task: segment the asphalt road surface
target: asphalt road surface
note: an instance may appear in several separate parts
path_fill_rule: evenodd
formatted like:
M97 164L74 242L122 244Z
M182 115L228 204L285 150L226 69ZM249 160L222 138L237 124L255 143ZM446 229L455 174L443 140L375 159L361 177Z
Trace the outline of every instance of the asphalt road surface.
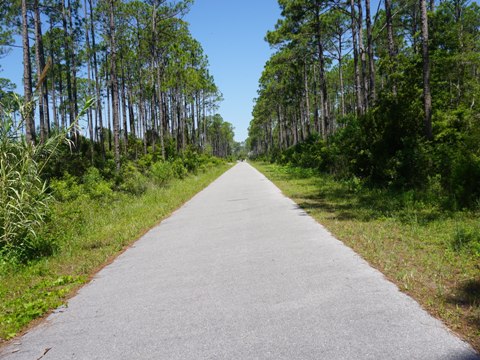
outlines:
M137 242L113 263L104 269L68 303L68 307L59 309L39 325L0 351L1 359L60 359L116 359L236 359L450 359L467 360L480 359L471 348L424 311L415 301L403 294L380 273L372 268L350 249L334 238L321 226L281 193L274 185L247 163L239 163Z

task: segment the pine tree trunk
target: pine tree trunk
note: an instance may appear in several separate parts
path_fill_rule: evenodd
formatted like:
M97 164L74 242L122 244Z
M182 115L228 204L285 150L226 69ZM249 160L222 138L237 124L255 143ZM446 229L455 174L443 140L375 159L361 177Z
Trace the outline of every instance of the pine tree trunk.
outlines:
M78 107L78 100L77 77L77 63L75 51L75 42L73 22L71 1L68 0L67 4L68 4L69 21L70 39L71 39L70 44L71 48L69 53L71 58L70 60L71 64L71 69L72 87L73 107L74 111L75 119L77 118L79 112ZM78 133L75 128L75 136L78 137Z
M305 96L304 94L305 100L305 119L307 126L307 130L309 136L310 134L310 110L311 112L310 105L309 82L308 79L308 67L306 59L305 58L304 69L304 88Z
M35 135L34 112L34 104L32 98L32 75L31 71L30 48L28 34L27 0L22 0L21 7L22 5L22 34L23 56L23 62L24 72L23 76L24 90L24 95L25 107L22 116L25 123L26 137L27 142L35 145Z
M62 22L64 37L64 42L65 66L65 70L67 86L67 92L68 102L67 104L69 116L69 123L71 127L74 123L75 119L73 104L72 88L71 71L71 57L70 53L71 51L71 47L70 42L73 41L70 37L67 26L67 10L64 5L64 0L62 0ZM76 133L74 129L72 133Z
M91 96L93 95L92 83L91 74L91 50L89 36L88 22L86 20L85 27L85 39L86 45L87 67L88 89L88 95ZM88 110L88 127L90 139L90 145L91 159L93 164L94 156L94 136L93 113L90 107ZM87 5L86 0L84 0L84 9L85 21L87 18Z
M53 48L53 46L51 43L50 47L49 52L51 60L51 65L52 71L50 72L51 74L51 83L52 103L52 107L53 123L57 131L59 129L60 125L59 126L59 121L57 109L56 96L56 91L55 87L56 81L55 70L54 72L55 66L55 60ZM50 31L53 32L53 19L51 15L49 19L50 25Z
M103 132L103 122L102 105L102 101L100 89L100 80L98 72L98 65L96 51L96 45L94 25L93 9L93 5L92 0L89 0L90 16L90 30L92 42L93 56L93 67L95 80L96 100L96 111L95 113L98 120L98 125L95 130L97 134L96 133L96 138L99 139L101 147L102 155L103 160L105 160L105 146Z
M355 8L354 0L350 0L351 16L351 23L352 41L354 64L354 83L357 112L357 116L363 114L363 91L362 93L363 86L361 86L359 66L357 36L357 18Z
M317 6L316 13L316 19L315 23L317 40L316 38L319 61L319 76L320 88L322 104L322 136L325 140L327 137L329 126L329 122L328 95L327 84L325 74L325 63L320 23L320 6Z
M123 122L124 140L124 152L125 156L127 154L128 144L128 138L127 117L127 104L126 97L125 80L125 76L123 58L121 60L121 71L122 75L121 86L121 93L122 115Z
M345 109L345 91L344 87L343 70L343 66L342 45L343 47L342 40L342 36L340 35L338 39L338 57L339 79L340 84L341 102L341 116L344 117L346 112Z
M432 102L430 88L430 71L429 48L428 50L429 43L429 39L428 18L427 11L426 0L420 0L421 15L422 31L421 30L422 38L422 48L423 70L423 92L424 114L424 125L425 137L430 140L433 138L432 131L431 117L432 115Z
M396 68L396 55L394 39L393 22L391 9L391 0L385 0L385 5L386 23L388 43L388 51L391 63L393 61L393 72ZM397 92L396 83L395 79L393 79L392 84L392 92L396 97Z
M164 119L163 104L163 100L161 88L161 73L160 64L157 64L157 72L156 70L157 78L157 82L156 87L158 95L159 111L159 134L162 159L165 160L165 156L164 133Z
M111 67L112 98L113 100L112 108L113 120L114 150L116 169L118 173L121 165L120 158L120 129L119 106L119 89L117 77L117 69L116 65L117 57L116 38L115 29L115 7L114 0L109 0L109 12L110 22L109 26L110 30L110 45L111 57L110 56Z
M131 83L127 89L128 109L129 116L130 132L133 138L135 139L137 133L135 127L134 105L131 87Z
M34 8L35 42L36 40L35 51L37 67L37 88L39 99L39 111L40 133L40 141L44 142L48 136L49 130L48 96L47 83L46 73L42 80L43 71L45 66L45 59L43 45L39 4L39 0L34 0L33 6Z
M367 39L367 49L369 60L369 103L373 104L376 98L375 79L375 68L374 55L373 42L371 21L370 6L370 0L365 0L366 19Z
M357 24L358 28L357 29L359 50L360 54L361 72L361 84L363 99L362 98L363 106L363 112L369 109L368 96L368 86L367 67L366 54L364 42L363 37L363 10L361 0L357 0L358 6L358 20Z

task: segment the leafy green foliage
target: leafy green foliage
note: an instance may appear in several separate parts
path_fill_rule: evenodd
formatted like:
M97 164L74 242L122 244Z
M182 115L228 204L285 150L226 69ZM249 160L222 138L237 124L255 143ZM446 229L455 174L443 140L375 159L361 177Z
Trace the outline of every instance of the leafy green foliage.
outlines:
M148 185L148 181L145 175L142 174L132 162L128 162L125 164L123 164L119 175L117 178L118 188L122 191L131 194L136 195L140 195L144 193L147 189Z
M90 167L82 178L83 184L84 193L91 198L111 198L113 194L112 188L112 184L106 181L102 176L100 170L94 167Z
M151 168L150 172L155 182L160 185L164 185L166 184L173 178L174 174L171 164L171 163L163 161L159 161L159 162L154 163Z
M173 173L176 178L182 179L187 175L188 171L185 167L184 164L183 160L180 158L176 158L171 164Z
M311 136L309 139L290 148L281 153L278 157L278 162L285 165L289 164L295 167L300 167L314 169L321 171L326 171L329 167L329 155L326 143L317 136Z
M31 258L50 254L53 250L53 244L49 244L37 237L37 231L44 223L47 218L49 211L48 205L52 198L47 191L47 185L41 176L44 165L55 152L60 142L64 141L64 134L60 134L51 138L43 144L37 146L27 143L20 133L21 123L16 125L7 112L0 116L0 256L12 257L21 261Z

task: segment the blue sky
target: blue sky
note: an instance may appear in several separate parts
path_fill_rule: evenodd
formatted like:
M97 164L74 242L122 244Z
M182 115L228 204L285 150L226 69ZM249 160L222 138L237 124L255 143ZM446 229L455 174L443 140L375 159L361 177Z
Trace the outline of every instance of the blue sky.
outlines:
M251 119L253 100L257 94L258 80L265 64L272 52L267 44L263 39L267 31L273 28L280 15L280 11L276 0L196 0L185 20L190 23L190 29L193 37L200 41L209 60L211 73L225 100L220 105L219 112L225 120L233 124L235 128L235 139L240 142L246 139L248 126ZM22 50L13 47L8 55L0 59L1 72L0 77L9 78L17 84L17 91L23 94L22 77Z
M272 53L267 43L263 40L267 30L271 30L280 16L280 10L276 0L196 0L185 20L189 22L192 35L201 43L209 59L211 72L217 85L224 95L224 100L220 106L219 112L225 120L233 124L235 128L235 137L237 141L246 140L253 104L253 100L257 94L258 81L265 63Z

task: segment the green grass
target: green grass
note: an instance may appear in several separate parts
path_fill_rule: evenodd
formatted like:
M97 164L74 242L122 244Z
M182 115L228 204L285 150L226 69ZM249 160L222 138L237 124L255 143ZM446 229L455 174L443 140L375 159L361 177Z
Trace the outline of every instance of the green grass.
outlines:
M76 290L88 281L90 277L148 230L209 184L230 166L223 164L208 169L196 175L191 175L182 180L172 180L167 187L150 187L141 197L116 192L114 197L102 200L95 200L85 196L81 196L73 201L56 203L47 227L40 236L54 240L57 248L56 254L22 266L0 261L0 342L9 339L30 324L33 320L42 316L64 303Z
M399 286L401 290L411 295L429 312L443 321L454 331L460 334L480 351L480 223L478 211L466 211L446 212L434 201L426 201L413 192L395 193L384 190L366 188L358 181L337 181L326 175L319 175L315 171L255 162L254 165L270 179L287 195L331 232Z

